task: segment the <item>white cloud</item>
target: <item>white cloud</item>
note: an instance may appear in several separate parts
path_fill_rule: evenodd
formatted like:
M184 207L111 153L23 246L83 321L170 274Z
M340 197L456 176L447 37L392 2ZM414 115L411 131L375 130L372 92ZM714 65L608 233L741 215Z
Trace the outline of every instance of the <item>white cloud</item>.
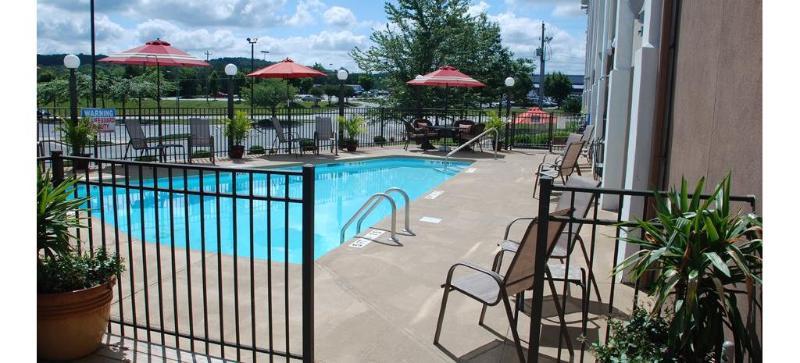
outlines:
M560 3L555 6L552 15L558 17L577 17L585 15L584 11L581 8L581 4L577 1L566 3Z
M318 0L300 0L297 5L295 13L285 21L285 24L292 26L299 26L311 24L314 19L314 14L323 8L324 4Z
M244 43L234 35L230 30L224 29L219 29L211 31L205 28L191 29L182 28L165 20L159 19L153 19L140 24L136 27L136 32L139 43L143 43L154 39L159 38L169 42L177 48L192 53L199 53L209 49L230 49L235 47L237 43Z
M338 6L333 6L325 11L324 15L325 23L331 25L339 27L346 27L352 25L356 23L356 17L350 9Z
M468 12L467 10L468 15L474 17L486 12L490 7L490 5L484 1L481 1L476 4L471 4L468 8Z

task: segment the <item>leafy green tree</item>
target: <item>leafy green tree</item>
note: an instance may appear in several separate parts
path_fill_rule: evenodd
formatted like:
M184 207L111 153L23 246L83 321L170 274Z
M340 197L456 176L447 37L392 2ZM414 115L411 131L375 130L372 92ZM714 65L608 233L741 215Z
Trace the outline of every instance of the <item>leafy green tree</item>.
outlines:
M488 86L476 92L479 98L496 100L504 89L503 81L510 74L514 74L515 67L511 51L502 45L499 24L488 20L485 14L470 16L467 11L470 4L469 0L399 0L395 2L387 2L384 7L389 24L383 29L373 32L370 39L374 45L367 49L356 48L350 53L360 68L386 74L383 82L392 92L392 96L401 106L410 107L416 105L417 95L426 101L426 105L443 106L445 93L427 88L413 89L404 83L420 74L424 74L446 65L452 65ZM533 66L529 63L524 63L527 73L533 72Z
M216 71L212 71L209 76L208 83L208 93L212 95L216 98L216 94L218 93L219 89L219 76Z
M257 84L254 89L252 102L256 107L267 107L271 109L273 117L276 115L277 106L294 97L297 91L295 87L288 85L286 81L275 79L265 79L265 80ZM288 98L287 95L287 84L288 86ZM244 96L249 97L249 93Z
M37 99L40 103L45 104L52 103L53 107L57 107L59 99L64 99L68 97L68 81L64 79L54 79L48 82L37 83Z
M320 86L316 86L318 87L313 87L309 90L309 94L313 96L314 96L314 107L319 107L319 99L323 96L324 92L323 88Z
M371 90L374 86L374 79L369 75L363 74L358 76L358 84L362 86L363 87L365 91L367 91Z
M574 113L576 114L581 112L582 104L581 96L576 96L568 96L561 105L562 110L567 113Z
M572 89L572 84L568 77L560 72L555 72L546 76L544 82L544 92L545 96L553 98L558 106L569 96Z

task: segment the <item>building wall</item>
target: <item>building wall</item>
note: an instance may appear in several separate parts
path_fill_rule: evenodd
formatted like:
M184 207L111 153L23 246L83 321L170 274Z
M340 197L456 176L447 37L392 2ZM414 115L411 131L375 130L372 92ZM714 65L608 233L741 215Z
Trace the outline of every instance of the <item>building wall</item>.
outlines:
M672 114L672 132L667 179L670 185L679 185L682 176L689 180L690 185L704 175L707 179L709 189L731 170L733 174L732 194L755 194L760 200L762 189L762 75L762 2L758 0L716 0L682 1L675 72Z

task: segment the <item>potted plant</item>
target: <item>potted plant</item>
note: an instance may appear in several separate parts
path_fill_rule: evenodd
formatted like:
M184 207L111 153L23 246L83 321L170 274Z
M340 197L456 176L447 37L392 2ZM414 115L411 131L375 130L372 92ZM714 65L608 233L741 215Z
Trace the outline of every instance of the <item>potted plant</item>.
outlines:
M87 157L91 155L85 153L85 147L93 141L97 131L96 127L89 118L84 117L77 120L78 121L65 120L60 128L64 141L70 146L72 156ZM73 168L76 170L84 170L88 168L88 160L73 160Z
M373 140L375 144L381 146L381 147L386 144L387 141L385 137L379 135L374 137Z
M494 133L488 133L492 141L492 145L496 145L496 150L503 150L505 146L503 137L505 129L505 124L499 116L494 115L489 118L486 124L486 129L488 130L494 128L498 130L498 134Z
M37 175L37 350L39 359L54 360L68 360L86 356L98 348L110 315L110 305L117 276L123 271L123 265L118 256L108 254L102 249L89 253L81 253L72 249L71 242L76 240L73 231L84 228L85 218L79 217L88 198L72 198L77 179L69 178L54 186L51 174L40 169Z
M348 136L341 141L343 146L350 152L355 152L358 146L358 142L357 138L363 131L365 121L363 117L359 116L356 116L349 119L343 116L339 116L338 119L339 127L345 131Z
M243 157L245 149L243 142L247 136L251 128L251 123L244 111L237 111L233 119L229 119L226 123L225 136L231 140L231 149L228 156L232 159L239 159Z
M761 285L762 253L762 219L757 215L734 212L730 203L730 173L715 187L708 200L701 200L700 196L704 189L704 179L700 179L690 198L686 181L682 180L680 191L673 190L666 195L655 193L655 219L632 222L624 225L644 230L644 238L638 238L639 234L630 232L621 240L639 247L638 251L614 268L614 274L630 271L632 279L638 279L648 273L657 272L649 288L654 292L655 303L650 314L657 316L664 314L671 317L667 343L680 361L721 361L722 345L726 338L726 328L730 331L727 338L733 341L737 358L741 359L745 353L754 361L761 361L761 348L755 330L755 314L739 312L736 293L744 291L746 296L740 296L739 300L753 302L756 285Z
M261 155L266 153L266 151L264 147L259 145L252 145L248 150L248 154L255 155Z

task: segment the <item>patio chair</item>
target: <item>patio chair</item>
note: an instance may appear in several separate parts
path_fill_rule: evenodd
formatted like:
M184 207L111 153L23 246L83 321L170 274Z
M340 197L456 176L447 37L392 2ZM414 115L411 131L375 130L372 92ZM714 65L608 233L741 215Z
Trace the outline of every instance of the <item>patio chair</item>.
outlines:
M321 117L317 116L316 119L316 127L314 135L314 142L317 148L316 153L318 154L319 147L320 145L320 141L328 141L330 145L331 153L338 155L338 148L336 147L337 141L336 133L333 131L331 119L330 117Z
M594 143L593 134L595 126L593 124L587 125L584 129L582 134L581 141L586 142L582 151L582 155L590 162L591 162L592 151L594 147Z
M429 131L425 128L418 128L414 126L409 121L403 121L406 131L406 138L405 143L404 150L408 150L409 143L413 140L416 144L420 145L425 149L430 143L431 138L434 138L438 136L438 134L434 132Z
M572 251L577 243L580 248L587 267L591 264L588 252L580 233L583 223L577 223L571 230L566 226L549 257L558 260L563 264ZM572 209L572 219L582 219L586 217L594 202L595 194L583 192L575 192L573 202L573 193L563 193L559 198L556 210ZM529 221L535 218L523 217L514 220L507 225L503 239L498 245L500 249L495 257L495 272L500 270L504 253L516 253L519 247L520 242L509 238L510 230L515 223L522 221ZM586 177L573 177L566 183L566 187L583 188L596 188L600 186L600 182ZM572 272L579 269L570 267L572 279L567 281L579 285L584 293L586 288L585 282ZM588 278L595 291L598 301L602 303L597 282L593 275ZM552 276L557 280L566 280L565 276L558 276L555 270ZM565 269L560 269L562 275Z
M559 159L563 157L566 151L568 145L575 142L582 141L582 134L574 133L570 133L567 138L565 142L564 146L560 151L556 152L549 152L544 156L543 161L539 164L551 165L555 163ZM550 155L555 155L555 159L548 163L547 158Z
M516 327L516 320L510 304L509 297L517 295L524 291L532 288L534 281L534 262L536 258L536 251L538 218L530 222L522 239L518 250L504 275L468 262L460 262L452 265L448 271L445 283L441 286L444 288L434 339L434 344L438 345L449 293L455 290L483 304L484 308L479 320L479 324L483 325L485 306L494 306L502 302L506 311L507 318L510 325L518 356L521 362L525 361L522 347ZM552 220L549 222L547 254L551 252L565 225L563 221ZM471 273L454 278L454 271L460 267L471 270ZM563 335L566 335L568 346L572 352L572 346L567 333L566 323L562 318L561 323ZM549 268L545 267L545 277L549 282L551 293L556 294L555 286L548 277L550 273ZM569 210L561 210L551 214L551 216L566 216ZM560 305L554 300L559 317L563 317Z
M544 175L550 176L555 179L557 178L561 179L562 183L566 184L569 178L576 169L578 160L584 144L581 140L567 145L564 155L561 159L556 160L553 164L548 165L544 163L540 164L535 174L535 181L533 193L533 197L536 198L536 190L537 192L539 178Z
M276 143L279 149L282 144L288 144L288 149L291 153L291 143L298 143L299 141L295 132L285 131L276 116L271 119L275 133L275 137L272 142L273 148Z
M215 166L215 149L214 138L211 134L210 129L210 120L208 119L193 118L189 120L190 122L190 135L188 141L188 160L191 165L193 157L192 153L194 148L198 147L205 148L209 148L211 161Z
M139 120L132 118L128 118L125 122L125 127L129 137L129 141L127 145L123 158L127 158L128 151L132 147L135 151L139 151L139 157L145 156L149 156L150 151L154 150L159 152L159 159L163 162L165 159L166 150L170 148L183 148L183 144L164 144L159 141L158 145L152 146L150 145L145 136Z

